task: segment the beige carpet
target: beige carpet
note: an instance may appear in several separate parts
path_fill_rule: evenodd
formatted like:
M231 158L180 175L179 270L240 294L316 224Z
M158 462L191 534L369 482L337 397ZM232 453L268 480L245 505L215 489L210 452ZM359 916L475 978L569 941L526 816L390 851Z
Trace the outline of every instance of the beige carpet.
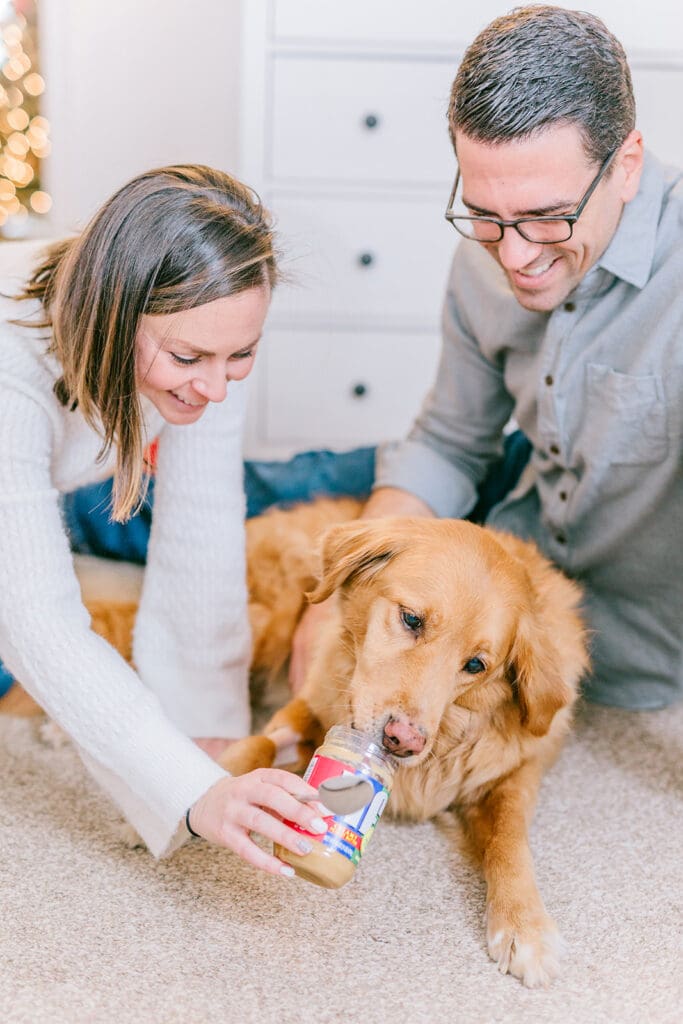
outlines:
M569 944L562 977L550 991L526 991L516 980L500 975L483 950L483 886L458 852L457 829L447 821L407 827L382 821L355 879L337 894L257 874L229 854L196 841L165 862L155 863L145 851L124 849L113 831L114 813L89 780L72 748L50 749L38 739L38 721L0 716L0 1021L5 1024L191 1024L254 1022L269 1024L382 1024L388 1022L471 1024L678 1024L683 1018L683 758L683 705L672 710L638 715L596 707L581 710L575 736L544 784L532 838L541 889Z

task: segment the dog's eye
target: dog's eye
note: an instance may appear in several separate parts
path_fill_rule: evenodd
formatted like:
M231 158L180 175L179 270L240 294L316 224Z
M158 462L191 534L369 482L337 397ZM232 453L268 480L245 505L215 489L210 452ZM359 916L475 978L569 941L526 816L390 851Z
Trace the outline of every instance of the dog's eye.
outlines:
M479 658L476 657L469 660L464 666L464 671L470 674L477 674L485 671L486 667L483 661Z
M422 628L424 624L424 620L418 615L407 609L401 609L401 620L406 627L413 632L419 632Z

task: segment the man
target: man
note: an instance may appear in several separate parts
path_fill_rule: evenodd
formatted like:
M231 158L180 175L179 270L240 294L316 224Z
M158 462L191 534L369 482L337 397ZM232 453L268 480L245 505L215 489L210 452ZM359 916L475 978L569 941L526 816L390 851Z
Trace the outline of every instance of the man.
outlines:
M443 314L443 351L436 381L407 439L379 451L375 486L364 515L468 516L477 501L479 487L502 450L503 430L512 416L531 443L531 456L515 488L488 512L486 523L532 539L558 565L585 586L587 620L592 633L593 674L584 690L590 700L633 708L658 708L683 696L683 475L681 471L681 415L683 391L683 181L645 152L635 116L631 79L623 48L596 17L580 12L540 6L519 9L491 23L467 49L452 89L448 120L458 168L446 216L463 237L454 259ZM310 608L296 636L291 676L296 689L306 665L310 640L327 609Z

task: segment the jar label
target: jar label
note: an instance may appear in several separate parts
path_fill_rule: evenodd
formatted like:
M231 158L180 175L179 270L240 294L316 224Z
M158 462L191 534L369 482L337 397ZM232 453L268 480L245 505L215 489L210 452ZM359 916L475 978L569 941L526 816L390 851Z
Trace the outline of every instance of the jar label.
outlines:
M332 778L342 776L358 777L369 782L374 790L374 795L367 805L352 814L342 816L328 813L324 819L328 826L328 832L323 836L307 832L294 823L286 822L297 831L321 843L328 848L341 854L357 865L371 837L388 800L389 790L377 779L363 771L351 769L348 765L322 755L314 755L303 778L311 785L318 788L322 782ZM322 804L314 806L322 807L322 814L326 809Z

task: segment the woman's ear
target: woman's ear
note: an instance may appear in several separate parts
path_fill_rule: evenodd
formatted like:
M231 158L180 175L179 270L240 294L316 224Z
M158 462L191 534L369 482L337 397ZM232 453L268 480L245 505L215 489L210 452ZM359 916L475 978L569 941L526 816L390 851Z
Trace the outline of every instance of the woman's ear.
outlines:
M306 595L310 603L319 603L331 595L339 587L349 582L368 581L405 546L405 542L393 536L382 519L351 522L331 527L322 537L319 579L315 588Z

